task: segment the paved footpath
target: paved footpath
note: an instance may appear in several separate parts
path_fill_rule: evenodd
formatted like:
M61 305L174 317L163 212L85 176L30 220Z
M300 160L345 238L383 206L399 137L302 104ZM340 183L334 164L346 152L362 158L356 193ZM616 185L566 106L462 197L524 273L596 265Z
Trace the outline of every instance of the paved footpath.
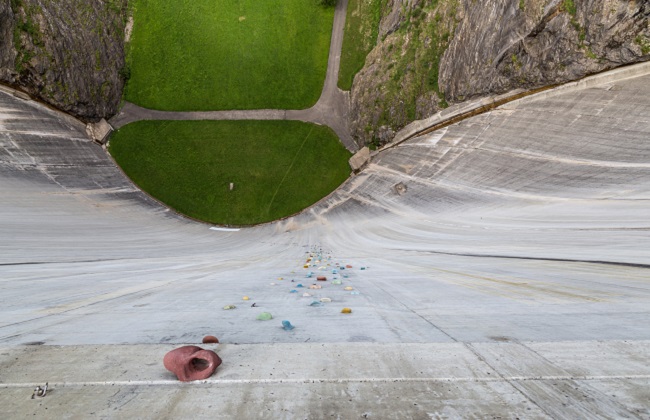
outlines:
M164 111L147 109L128 102L124 106L119 113L109 121L112 126L117 129L132 122L143 120L297 120L329 126L338 136L346 148L353 152L359 148L351 137L348 124L349 110L349 92L340 90L337 85L348 0L339 0L335 10L326 77L321 96L315 105L307 109L301 110L282 110L274 109L210 111L188 112Z

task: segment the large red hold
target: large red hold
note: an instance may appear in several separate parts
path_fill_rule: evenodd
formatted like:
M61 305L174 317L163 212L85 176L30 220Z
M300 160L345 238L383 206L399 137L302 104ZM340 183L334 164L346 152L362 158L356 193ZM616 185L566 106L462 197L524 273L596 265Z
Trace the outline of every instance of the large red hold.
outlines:
M214 374L216 369L222 362L221 358L213 351L209 350L205 350L197 346L183 346L167 353L164 357L163 361L165 368L175 374L180 381L185 382L206 379Z

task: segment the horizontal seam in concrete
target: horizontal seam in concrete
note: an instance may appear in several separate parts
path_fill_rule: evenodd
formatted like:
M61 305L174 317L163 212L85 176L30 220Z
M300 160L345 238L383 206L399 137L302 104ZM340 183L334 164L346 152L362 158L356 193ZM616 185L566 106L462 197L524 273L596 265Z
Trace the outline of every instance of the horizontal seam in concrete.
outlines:
M435 254L457 256L481 258L488 258L511 259L521 260L544 261L561 262L578 263L597 264L621 266L646 269L650 269L650 264L631 263L612 261L590 260L565 259L557 258L534 257L501 255L481 254L457 253L437 251L430 251L418 250L414 252L417 252Z
M371 378L311 379L307 378L299 379L225 379L203 380L184 383L177 380L125 381L100 381L78 382L48 382L49 388L60 387L109 386L170 386L184 384L185 386L192 385L227 385L250 384L315 384L322 383L335 384L358 383L407 383L448 382L473 383L519 381L553 381L557 380L576 381L628 380L650 379L650 375L600 375L596 376L526 376L463 378L445 377L417 378ZM38 383L0 383L0 389L21 388L33 388Z

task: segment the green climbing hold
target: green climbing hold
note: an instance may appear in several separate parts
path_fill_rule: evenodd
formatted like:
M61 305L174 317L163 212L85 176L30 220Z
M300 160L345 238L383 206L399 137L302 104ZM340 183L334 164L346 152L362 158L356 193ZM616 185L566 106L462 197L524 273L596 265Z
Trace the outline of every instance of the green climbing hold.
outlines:
M257 320L264 320L262 321L270 320L273 318L271 314L268 312L262 312L257 316Z

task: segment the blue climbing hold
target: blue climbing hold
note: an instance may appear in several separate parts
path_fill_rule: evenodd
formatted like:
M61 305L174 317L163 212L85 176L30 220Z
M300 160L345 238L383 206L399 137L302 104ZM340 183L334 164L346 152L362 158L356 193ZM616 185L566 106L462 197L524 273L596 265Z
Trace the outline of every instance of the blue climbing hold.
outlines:
M299 292L295 289L293 289L289 292L292 293L296 293Z
M322 303L318 301L313 301L307 306L311 306L313 307L318 306L322 306Z
M289 331L295 328L288 320L283 320L282 323L282 328L287 331Z
M302 283L300 283L296 285L297 288L301 288L305 286L302 285Z

